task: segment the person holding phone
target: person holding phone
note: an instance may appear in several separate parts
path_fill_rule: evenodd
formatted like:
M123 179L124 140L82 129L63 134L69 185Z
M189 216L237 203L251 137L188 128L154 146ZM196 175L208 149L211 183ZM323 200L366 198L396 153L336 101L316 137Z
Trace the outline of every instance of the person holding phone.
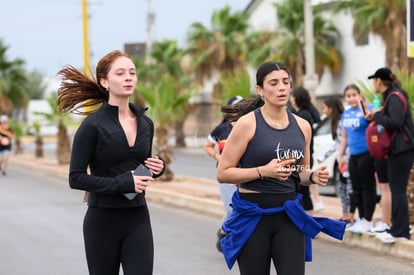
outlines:
M58 72L58 76L63 77L58 91L57 104L59 112L69 112L87 115L76 132L74 138L69 173L69 183L71 188L89 192L87 209L83 225L84 241L89 274L94 275L109 275L118 274L121 265L125 275L139 274L150 275L153 271L154 246L149 213L145 198L145 192L155 177L162 175L165 163L157 156L152 156L152 144L154 132L154 125L152 120L144 114L146 109L129 103L130 96L134 93L137 81L136 68L130 57L116 49L102 57L96 66L96 80L89 77L69 64ZM142 163L155 176L143 175L134 175L134 171ZM124 195L128 193L137 193L132 199Z
M344 100L350 106L343 113L340 122L343 128L341 142L338 154L339 167L346 162L345 156L347 146L349 151L348 168L352 185L352 194L358 213L359 219L351 226L347 230L353 233L361 234L371 230L372 226L372 220L377 201L375 173L375 161L369 153L367 144L365 131L369 123L365 118L363 114L365 108L369 110L371 106L364 103L359 87L353 84L345 86L344 93Z
M377 235L377 238L384 243L393 243L398 240L403 241L409 240L411 236L409 225L409 210L407 192L407 187L411 170L414 162L414 125L412 119L412 114L409 107L410 103L406 92L401 88L401 84L396 75L387 67L376 69L376 72L367 78L371 79L376 93L382 95L384 104L381 109L370 112L365 116L369 120L374 120L388 131L395 133L395 137L391 146L388 158L379 162L379 180L384 183L389 182L391 194L391 228ZM394 91L402 95L393 94Z

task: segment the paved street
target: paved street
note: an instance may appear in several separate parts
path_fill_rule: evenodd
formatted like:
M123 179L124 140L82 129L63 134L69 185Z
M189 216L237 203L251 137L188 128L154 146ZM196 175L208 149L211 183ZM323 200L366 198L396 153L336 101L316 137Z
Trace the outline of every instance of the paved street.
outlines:
M11 166L7 177L0 177L0 274L15 275L66 275L87 274L82 237L82 223L85 207L81 202L83 192L69 189L65 179L52 177L40 171L21 170L16 166ZM155 240L155 275L230 274L238 274L237 266L228 272L221 254L215 250L215 233L220 221L219 217L207 215L154 203L149 203ZM412 275L413 265L407 260L394 258L355 247L350 247L340 243L316 239L314 243L314 262L307 264L307 274L323 275L334 274L389 274Z

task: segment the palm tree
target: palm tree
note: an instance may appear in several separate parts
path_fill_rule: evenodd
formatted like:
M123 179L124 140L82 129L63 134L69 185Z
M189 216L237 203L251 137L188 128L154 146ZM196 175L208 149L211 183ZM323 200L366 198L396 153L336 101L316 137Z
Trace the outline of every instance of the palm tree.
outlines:
M271 57L276 55L275 39L277 36L277 31L260 31L258 32L253 32L249 33L246 37L246 41L248 49L247 56L247 60L248 64L256 68L260 66L263 62Z
M392 71L397 75L397 78L401 81L401 85L403 89L407 92L408 98L409 107L414 120L414 73L412 72L408 73L402 70L396 70ZM414 163L410 175L407 190L407 194L409 202L410 223L414 225ZM358 81L358 85L361 87L361 91L368 102L371 102L374 96L374 92L372 86L368 85L363 81Z
M231 13L229 6L225 6L223 9L214 11L211 20L211 29L198 22L191 25L188 34L188 40L187 52L191 57L195 76L199 83L203 83L205 79L211 78L214 72L234 71L236 68L245 67L247 54L246 35L248 28L248 18L247 14L240 12Z
M395 0L391 1L385 0L350 0L348 1L337 1L334 5L337 11L341 11L346 10L352 13L354 20L353 32L355 38L372 33L377 35L382 38L386 46L386 65L390 67L395 67L411 73L414 69L414 61L407 57L406 32L407 34L406 0Z
M43 138L40 133L41 127L41 123L37 121L34 121L32 125L36 138L35 136L35 141L36 147L35 145L35 150L34 155L35 153L35 158L43 158L44 154L43 147L44 141L43 143Z
M220 94L217 94L215 98L218 105L223 106L227 104L228 99L234 96L239 95L245 98L249 97L251 94L251 87L250 76L245 68L241 68L230 72L224 72L221 76L219 81L220 89L219 88Z
M171 76L176 84L176 89L172 92L178 96L182 93L192 88L191 79L183 66L184 54L184 50L178 47L178 44L176 40L164 40L154 44L153 51L151 52L152 62L156 63L159 69L159 73L163 74L167 74ZM184 122L188 115L190 107L189 103L185 102L178 110L177 118L174 123L175 133L175 147L186 147L184 131L183 128Z
M208 27L198 22L192 24L188 32L186 53L191 63L191 74L198 85L204 85L208 80L213 86L213 90L207 92L212 94L215 102L222 102L229 98L220 97L225 95L229 91L223 91L220 83L220 76L227 73L233 73L241 68L245 68L247 65L248 42L247 37L249 27L247 14L243 12L231 12L230 7L226 6L222 9L214 11L211 17L211 26ZM211 120L211 112L201 112L206 121Z
M184 53L177 45L177 42L173 40L165 40L155 44L153 52L151 54L151 62L145 65L143 61L138 59L134 60L139 78L137 86L137 92L134 98L135 103L143 105L149 104L149 115L154 121L157 154L165 160L166 168L161 180L168 181L173 179L173 172L168 168L171 161L171 152L168 140L168 133L172 125L183 122L188 112L188 103L189 99L193 94L193 86L188 75L184 71L182 64Z
M74 123L72 119L66 114L60 113L57 108L57 100L56 102L57 95L55 92L52 96L46 99L50 107L50 112L35 112L36 114L41 115L48 121L54 123L58 128L57 137L57 147L56 152L58 164L69 164L70 160L71 150L71 143L70 138L68 134L68 127Z
M295 82L299 85L303 85L303 78L305 71L304 38L304 0L284 0L274 4L276 11L279 24L278 34L272 50L275 54L267 59L279 60L292 69L292 72L296 79ZM334 43L339 37L339 32L331 21L325 20L321 15L321 9L314 8L313 11L314 22L313 22L315 46L315 51L316 73L321 75L325 67L331 70L333 75L337 75L342 68L343 61L341 52L336 48Z
M21 143L21 137L23 136L24 130L24 125L20 122L16 120L12 119L10 119L10 125L13 131L13 133L15 141L14 148L14 152L16 155L19 154L23 153L23 149Z
M168 140L168 132L169 126L174 124L178 120L182 119L182 109L187 103L189 99L193 94L191 90L184 91L178 94L176 93L178 84L176 79L174 79L170 74L158 74L158 77L152 81L145 82L143 81L139 82L137 87L139 94L143 97L150 107L149 112L150 117L155 121L155 131L157 155L161 157L165 162L165 171L161 178L164 181L169 181L173 179L173 173L168 166L171 162L171 152Z
M24 61L20 59L8 60L6 55L8 48L0 40L0 111L8 114L12 113L13 108L23 107L27 106L28 98L27 80L26 73L23 67Z

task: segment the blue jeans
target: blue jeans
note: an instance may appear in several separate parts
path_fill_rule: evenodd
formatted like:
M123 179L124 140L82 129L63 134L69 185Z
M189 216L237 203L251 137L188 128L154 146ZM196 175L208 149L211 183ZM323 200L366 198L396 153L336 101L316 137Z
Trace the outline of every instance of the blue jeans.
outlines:
M222 203L223 203L225 209L225 213L222 220L222 223L229 218L232 212L231 202L233 194L236 191L237 187L236 185L232 184L223 183L219 183L219 191Z

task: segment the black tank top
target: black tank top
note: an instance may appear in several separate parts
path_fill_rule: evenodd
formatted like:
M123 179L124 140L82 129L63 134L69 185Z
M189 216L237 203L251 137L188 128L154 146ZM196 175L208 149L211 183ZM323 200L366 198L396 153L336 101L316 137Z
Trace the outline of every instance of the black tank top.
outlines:
M264 165L273 159L283 159L293 155L297 160L297 164L304 158L305 138L293 115L287 111L289 122L288 127L284 129L276 129L267 124L263 117L260 108L254 111L256 122L256 127L254 135L251 141L250 141L244 154L239 161L242 168L250 168ZM272 178L259 179L241 184L240 187L258 192L278 194L287 193L296 191L300 183L299 173L294 171L287 181L282 181Z

